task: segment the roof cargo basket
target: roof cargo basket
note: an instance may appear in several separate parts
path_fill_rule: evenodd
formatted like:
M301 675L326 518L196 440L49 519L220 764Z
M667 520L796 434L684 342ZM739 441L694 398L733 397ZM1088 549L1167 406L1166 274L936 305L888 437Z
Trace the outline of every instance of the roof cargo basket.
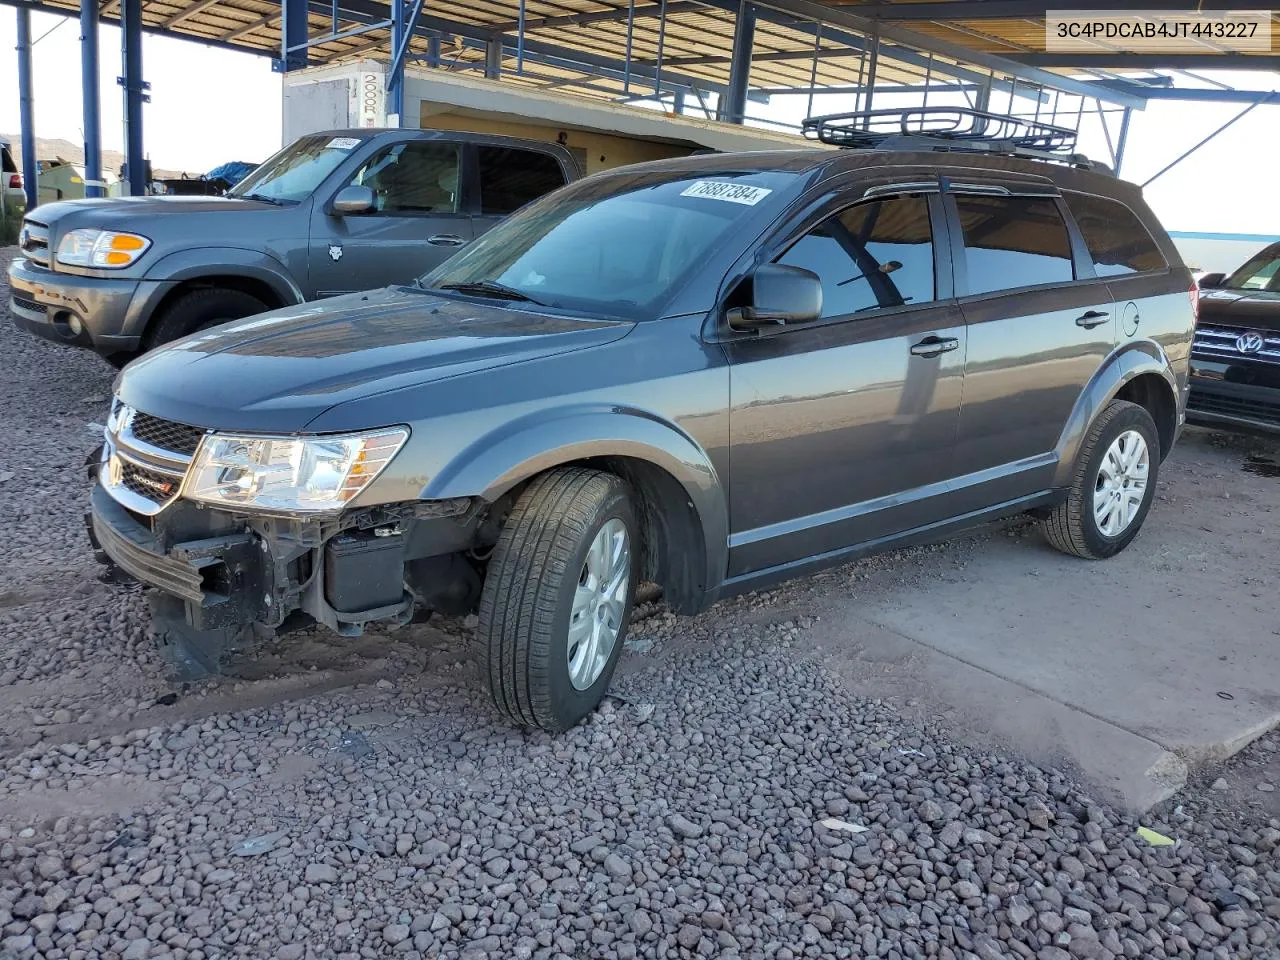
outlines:
M1075 130L1032 119L953 106L915 106L845 113L807 118L803 123L803 135L829 145L857 149L966 152L1013 156L1050 161L1110 173L1110 169L1074 152L1077 134Z

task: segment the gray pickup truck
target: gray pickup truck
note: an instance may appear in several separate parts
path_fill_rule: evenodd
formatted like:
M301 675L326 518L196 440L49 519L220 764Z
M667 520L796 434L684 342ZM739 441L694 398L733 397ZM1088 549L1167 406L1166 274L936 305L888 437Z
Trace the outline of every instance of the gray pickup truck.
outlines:
M23 255L10 266L11 314L17 326L57 342L93 349L118 367L148 349L208 327L299 302L406 282L430 270L519 207L581 176L570 152L554 144L485 135L424 130L361 130L332 131L304 136L261 165L225 197L163 197L80 200L43 205L26 216L18 241Z

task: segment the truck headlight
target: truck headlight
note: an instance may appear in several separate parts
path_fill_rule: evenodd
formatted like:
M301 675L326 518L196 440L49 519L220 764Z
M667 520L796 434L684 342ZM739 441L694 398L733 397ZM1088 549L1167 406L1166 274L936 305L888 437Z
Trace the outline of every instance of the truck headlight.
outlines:
M182 492L187 498L217 506L278 513L313 513L336 512L363 490L393 458L410 434L404 427L357 434L311 437L283 437L208 435L201 441Z
M65 265L114 269L126 267L137 261L151 245L151 240L143 236L127 233L83 228L73 230L64 235L59 243L56 258L58 262Z

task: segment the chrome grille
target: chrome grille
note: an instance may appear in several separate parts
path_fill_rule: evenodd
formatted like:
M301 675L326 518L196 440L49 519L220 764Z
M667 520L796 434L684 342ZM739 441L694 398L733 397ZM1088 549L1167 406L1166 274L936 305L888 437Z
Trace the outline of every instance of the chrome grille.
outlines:
M194 455L204 432L197 428L171 421L161 419L136 410L129 424L130 434L137 439L158 448L190 457Z
M37 263L47 266L50 261L49 238L49 230L47 225L28 219L23 222L19 238L19 245L25 257Z
M105 434L105 442L99 475L102 485L113 498L130 511L145 516L154 516L176 498L203 433L197 428L161 419L134 409L115 399L112 405Z
M1280 364L1280 332L1257 330L1246 327L1232 327L1203 324L1196 328L1193 344L1193 354L1209 359L1222 360L1247 360L1259 362ZM1262 339L1262 348L1256 351L1244 351L1239 346L1242 339L1251 334Z

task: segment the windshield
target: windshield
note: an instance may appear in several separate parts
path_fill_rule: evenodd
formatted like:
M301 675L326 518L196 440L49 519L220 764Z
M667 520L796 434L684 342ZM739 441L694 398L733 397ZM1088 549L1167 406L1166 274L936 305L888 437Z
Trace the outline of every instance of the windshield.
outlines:
M451 288L479 296L531 301L547 306L639 319L652 315L653 308L673 294L709 254L746 222L758 204L771 204L794 179L795 174L715 172L694 178L685 171L670 170L594 177L551 194L498 225L457 256L424 277L424 287Z
M1272 244L1232 274L1224 284L1225 288L1243 290L1261 290L1280 291L1280 244Z
M259 198L295 203L307 198L331 172L348 157L353 149L362 143L361 139L350 137L335 137L327 134L304 136L269 159L254 170L229 192L229 196L244 198Z

